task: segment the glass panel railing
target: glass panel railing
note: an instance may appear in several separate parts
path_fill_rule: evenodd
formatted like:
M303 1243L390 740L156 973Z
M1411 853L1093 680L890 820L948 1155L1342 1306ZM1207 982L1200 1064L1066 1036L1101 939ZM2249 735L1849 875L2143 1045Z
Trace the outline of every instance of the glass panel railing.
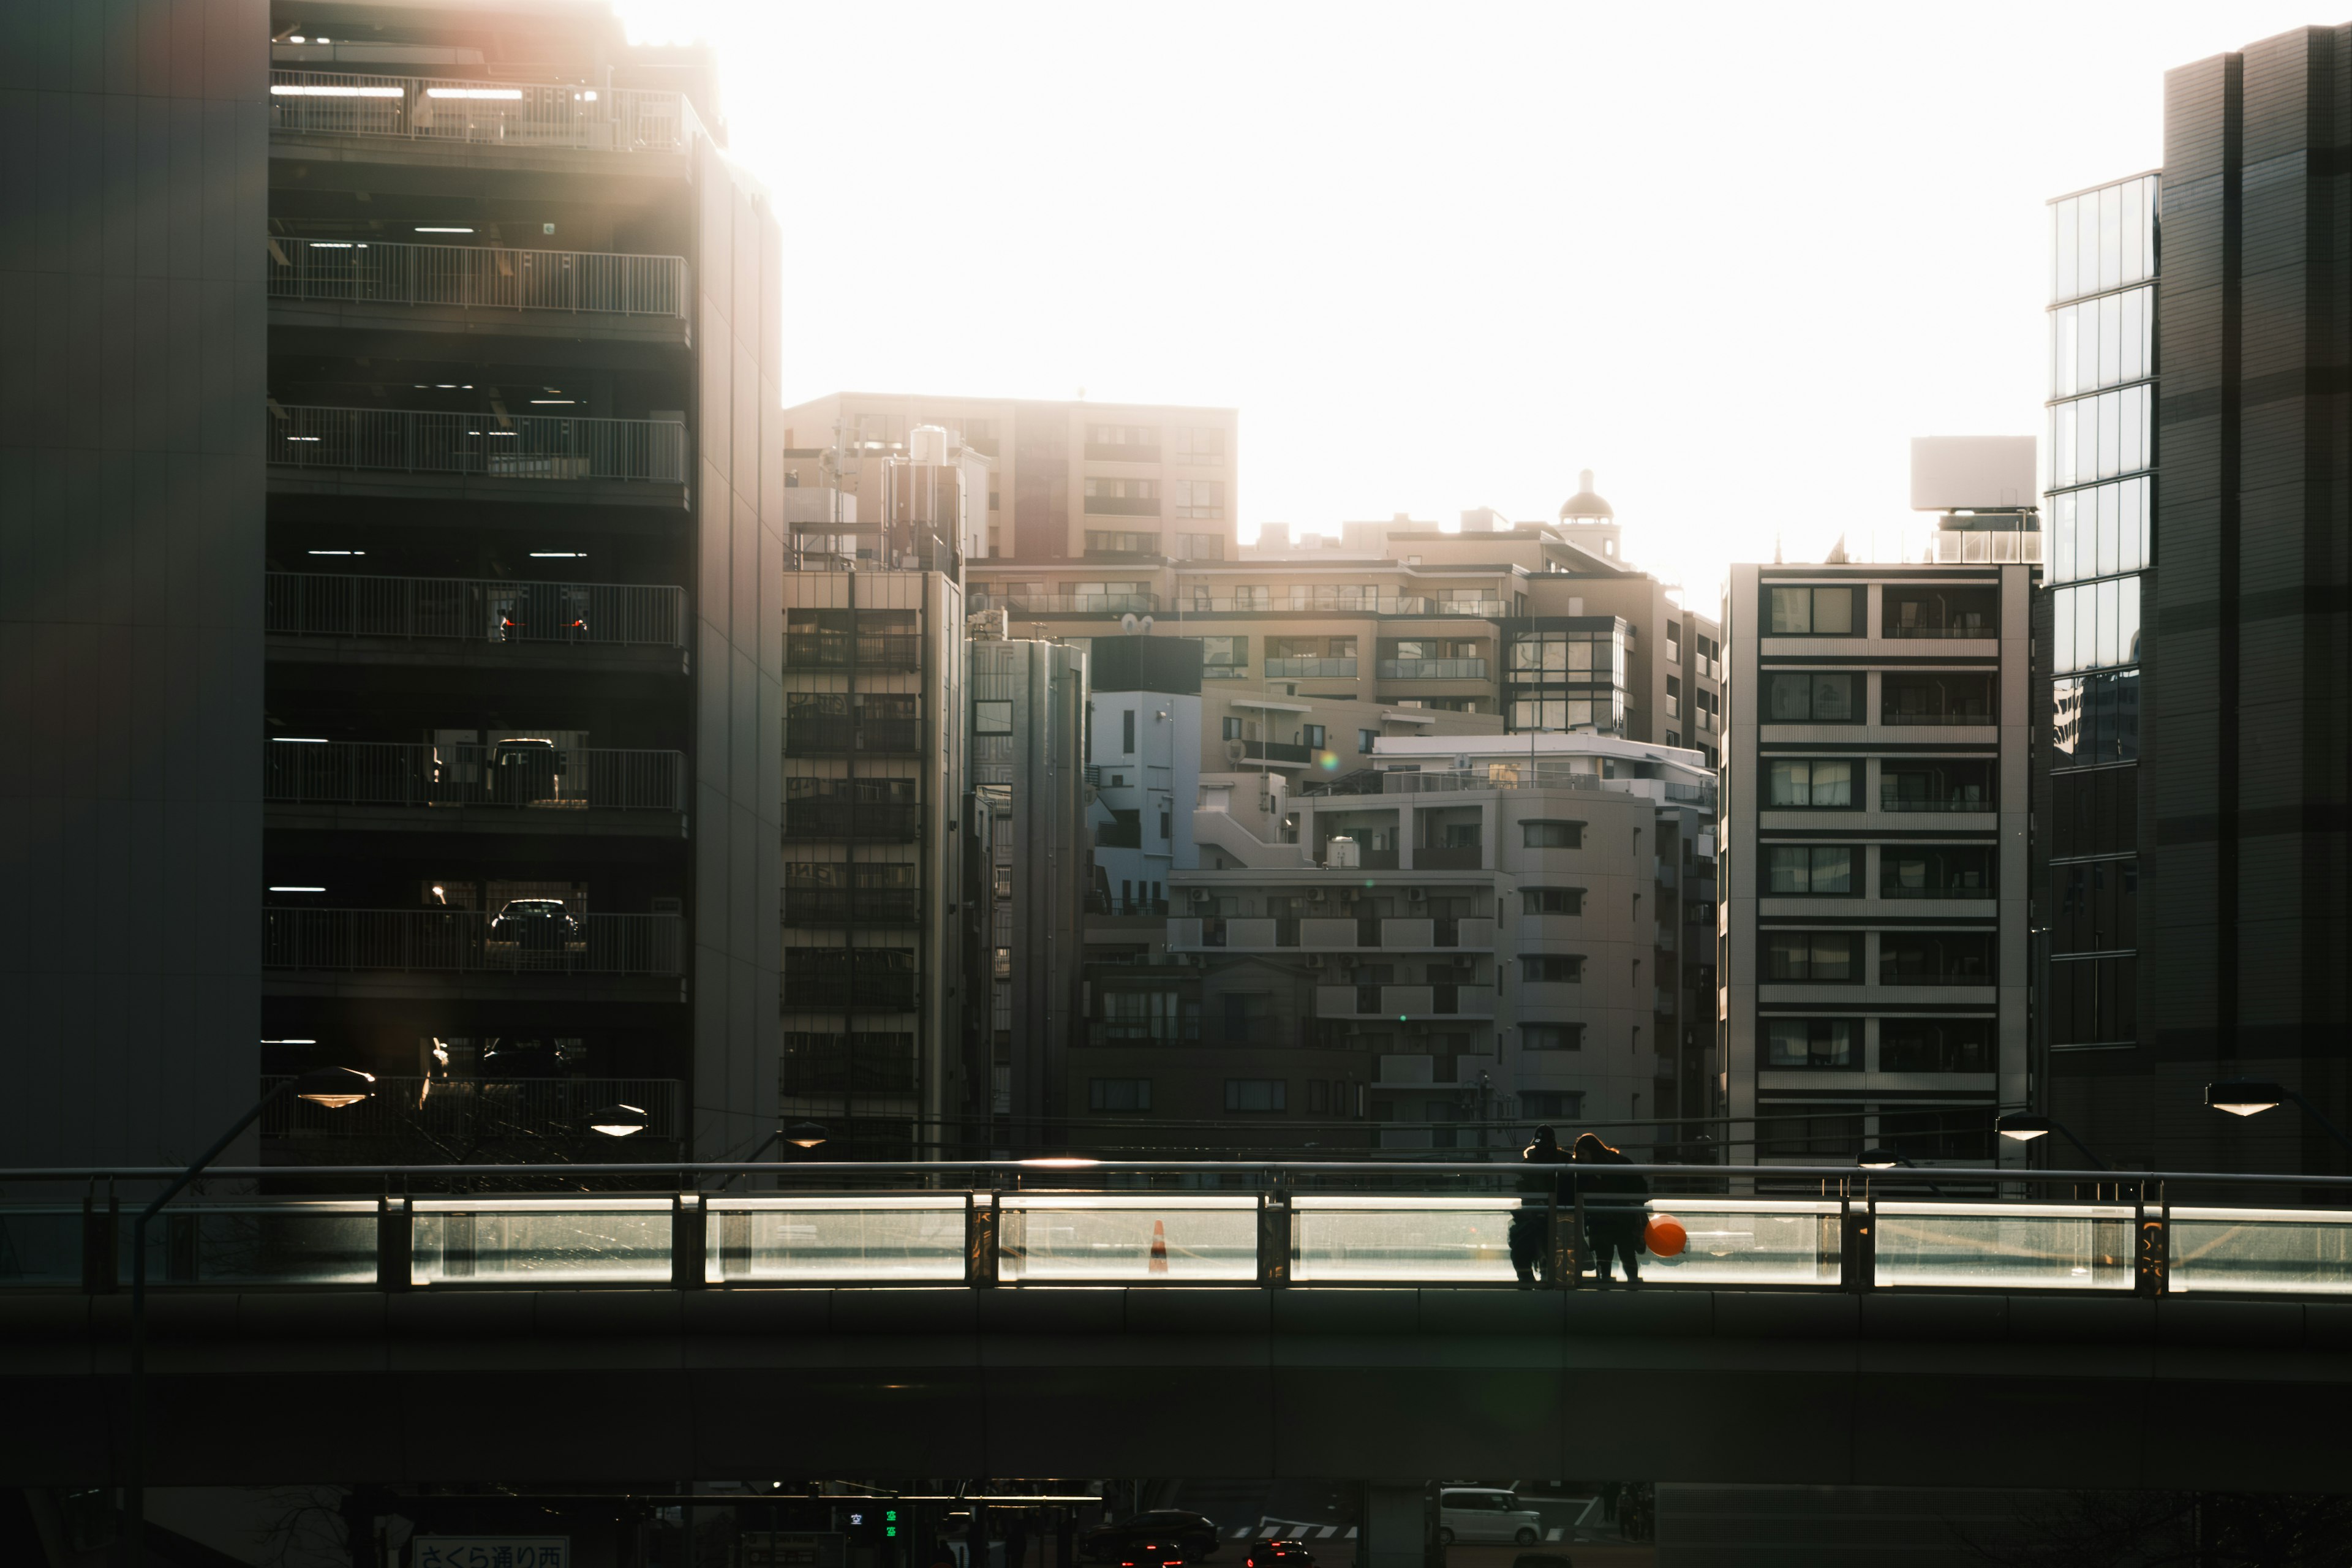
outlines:
M1880 1203L1876 1215L1875 1281L1878 1285L2016 1289L2077 1289L2130 1290L2135 1285L2135 1210L2128 1206L2005 1205L1997 1206L1939 1203Z
M0 1288L79 1284L82 1278L83 1210L78 1205L14 1205L0 1210Z
M1025 1194L1003 1196L999 1278L1008 1281L1251 1281L1256 1278L1258 1204L1255 1195L1186 1197Z
M148 1280L156 1285L236 1286L252 1285L373 1284L377 1281L377 1204L369 1200L209 1204L163 1212L149 1224L146 1239ZM132 1214L124 1213L118 1232L120 1280L129 1282L134 1232Z
M2168 1215L2169 1291L2224 1291L2352 1294L2352 1211L2322 1211L2176 1208Z
M1647 1206L1652 1218L1671 1217L1684 1226L1688 1239L1683 1251L1673 1257L1644 1253L1640 1261L1645 1278L1698 1285L1836 1285L1842 1282L1841 1215L1837 1203L1813 1200L1717 1200L1680 1197L1653 1200Z
M411 1278L416 1285L457 1284L564 1285L592 1283L667 1284L672 1271L672 1203L667 1198L568 1198L502 1205L488 1199L418 1200L415 1207Z
M1435 1284L1514 1281L1508 1248L1508 1226L1520 1204L1513 1197L1412 1198L1301 1195L1294 1201L1294 1281L1411 1281Z
M961 1193L902 1196L754 1197L710 1199L706 1277L708 1282L960 1281L965 1274L966 1201Z

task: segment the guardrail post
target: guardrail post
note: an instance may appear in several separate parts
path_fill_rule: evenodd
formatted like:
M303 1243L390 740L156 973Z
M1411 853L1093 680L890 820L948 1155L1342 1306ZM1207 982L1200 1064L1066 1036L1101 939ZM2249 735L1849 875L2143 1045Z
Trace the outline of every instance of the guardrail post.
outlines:
M999 1207L993 1192L967 1194L966 1237L967 1284L976 1287L993 1287L999 1283L999 1253L998 1239Z
M1584 1193L1581 1181L1559 1171L1553 1175L1549 1215L1551 1273L1555 1289L1578 1289L1583 1285L1583 1247L1588 1232ZM1558 1195L1558 1184L1562 1178L1575 1183L1570 1224L1563 1235Z
M377 1289L385 1291L406 1291L412 1285L414 1212L406 1196L395 1197L387 1195L380 1198L376 1231L376 1259Z
M1257 1257L1259 1284L1272 1289L1289 1285L1292 1247L1292 1211L1286 1192L1283 1189L1281 1173L1276 1173L1273 1190L1261 1194L1258 1212Z
M671 1285L676 1289L698 1289L705 1286L708 1247L708 1212L700 1191L674 1194L671 1244Z
M1874 1288L1875 1189L1867 1189L1864 1207L1856 1210L1850 1189L1842 1184L1840 1217L1841 1225L1841 1282L1843 1289L1855 1293L1866 1292Z
M94 1184L85 1195L83 1211L81 1277L84 1292L94 1294L113 1293L119 1287L118 1265L120 1226L120 1199L110 1182L102 1206L99 1204Z
M2168 1288L2168 1205L2158 1183L2154 1209L2149 1205L2148 1183L2139 1184L2136 1215L2135 1294L2152 1297L2165 1295Z

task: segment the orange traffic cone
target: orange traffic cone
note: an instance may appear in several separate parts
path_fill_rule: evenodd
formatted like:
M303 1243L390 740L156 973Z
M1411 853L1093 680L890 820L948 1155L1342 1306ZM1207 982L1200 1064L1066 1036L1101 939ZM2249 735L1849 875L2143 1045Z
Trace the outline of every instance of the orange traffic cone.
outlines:
M1165 1275L1169 1271L1168 1252L1163 1222L1155 1218L1150 1249L1148 1273Z

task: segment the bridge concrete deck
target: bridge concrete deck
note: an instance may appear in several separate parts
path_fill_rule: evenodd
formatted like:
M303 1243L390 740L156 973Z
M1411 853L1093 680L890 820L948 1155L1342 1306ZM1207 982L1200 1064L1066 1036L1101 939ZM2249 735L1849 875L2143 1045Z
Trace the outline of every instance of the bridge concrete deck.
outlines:
M577 1484L795 1477L1208 1474L1238 1478L1610 1474L1679 1481L2352 1490L2352 1302L1889 1291L1864 1294L1669 1288L1551 1293L1486 1289L733 1289L720 1290L527 1289L159 1291L150 1300L151 1484L480 1480ZM95 1484L118 1475L127 1426L128 1301L122 1295L0 1295L0 1479L13 1484Z

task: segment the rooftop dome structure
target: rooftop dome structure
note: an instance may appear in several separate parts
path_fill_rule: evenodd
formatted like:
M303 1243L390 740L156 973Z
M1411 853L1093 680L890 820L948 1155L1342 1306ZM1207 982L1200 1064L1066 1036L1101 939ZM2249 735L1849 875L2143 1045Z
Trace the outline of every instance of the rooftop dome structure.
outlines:
M1561 521L1613 521L1613 510L1605 500L1593 491L1594 475L1592 470L1587 469L1580 473L1580 491L1561 505L1559 515Z

